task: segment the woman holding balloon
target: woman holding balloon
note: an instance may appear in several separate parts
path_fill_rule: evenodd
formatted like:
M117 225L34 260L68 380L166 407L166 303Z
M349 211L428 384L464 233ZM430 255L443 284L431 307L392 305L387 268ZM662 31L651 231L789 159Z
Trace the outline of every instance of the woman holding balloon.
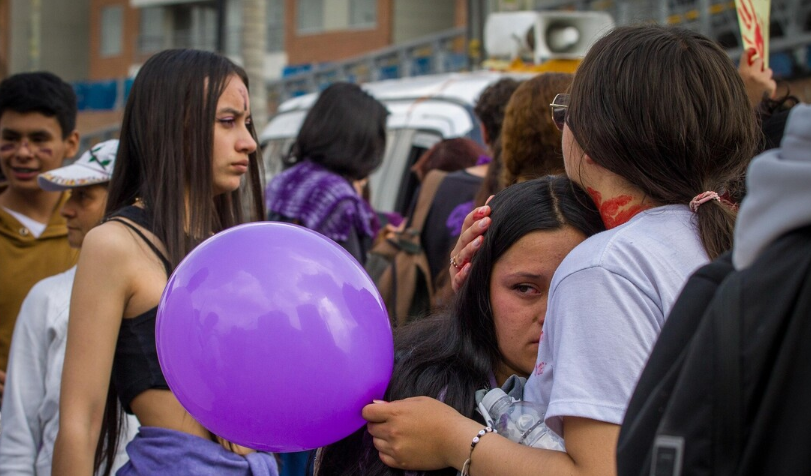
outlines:
M545 313L549 283L560 262L579 243L604 229L597 208L587 208L588 196L565 177L548 176L514 185L498 193L490 203L492 223L472 264L470 276L457 295L451 310L444 314L417 322L398 330L395 336L396 363L385 399L394 400L417 396L427 396L439 399L465 417L481 420L476 414L475 391L502 386L512 374L527 378L533 371ZM380 475L402 475L403 471L386 466L378 457L369 434L361 430L345 440L323 449L320 454L317 476ZM454 476L457 469L445 468L427 474Z
M260 219L263 215L255 135L251 122L247 78L243 70L225 58L212 53L190 50L166 50L148 59L135 79L124 114L117 163L111 182L106 222L87 233L77 269L71 306L60 409L60 428L55 447L53 475L90 474L116 452L120 408L135 414L142 425L138 435L127 448L131 461L117 473L121 475L188 474L203 470L223 475L276 474L276 461L270 454L249 452L218 439L186 412L168 387L158 364L155 343L156 308L170 272L194 247L213 234L244 221L240 185L244 179L249 191L251 220Z

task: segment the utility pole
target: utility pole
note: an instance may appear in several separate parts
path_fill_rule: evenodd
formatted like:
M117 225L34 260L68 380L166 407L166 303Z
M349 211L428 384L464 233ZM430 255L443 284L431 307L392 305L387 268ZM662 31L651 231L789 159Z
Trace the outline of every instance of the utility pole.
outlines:
M217 19L216 32L216 52L223 55L225 54L225 15L225 0L216 0L216 15Z
M485 20L487 13L487 0L468 0L468 49L469 69L473 70L478 68L483 58L484 50L483 35Z
M31 0L30 5L30 25L29 48L29 71L38 71L41 67L40 57L41 43L41 0Z
M242 31L241 44L243 65L249 77L251 97L251 109L253 122L257 131L261 131L267 121L267 96L264 73L264 60L266 53L267 33L266 0L242 0Z

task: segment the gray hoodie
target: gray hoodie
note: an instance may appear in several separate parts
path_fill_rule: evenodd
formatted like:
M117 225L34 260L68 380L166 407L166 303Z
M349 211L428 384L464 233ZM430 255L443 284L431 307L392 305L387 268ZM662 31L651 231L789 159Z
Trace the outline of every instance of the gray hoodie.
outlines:
M733 253L733 265L739 270L749 267L764 249L776 239L790 231L811 224L811 105L799 104L792 109L780 147L766 152L753 159L747 174L747 195L742 203L737 220Z

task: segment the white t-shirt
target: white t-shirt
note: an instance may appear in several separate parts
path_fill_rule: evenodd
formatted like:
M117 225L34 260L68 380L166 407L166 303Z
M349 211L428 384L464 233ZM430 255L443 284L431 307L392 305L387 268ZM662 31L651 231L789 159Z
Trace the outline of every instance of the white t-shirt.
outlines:
M545 419L550 428L562 435L562 416L573 416L620 424L637 381L666 317L689 276L709 260L698 235L696 217L685 205L670 205L643 211L623 225L591 237L575 248L563 261L552 279L546 317L536 366L526 385L524 397L547 406Z
M33 237L38 238L44 231L47 227L47 223L42 223L34 220L25 215L7 208L3 207L4 210L11 215L25 227L27 228Z
M3 425L0 435L0 474L26 475L37 476L51 474L53 451L59 423L59 402L62 371L66 344L70 298L76 270L75 266L68 271L42 280L33 287L24 301L15 325L7 370L8 374L2 403ZM136 434L139 424L134 416L128 415L126 429L122 431L122 435L114 465L113 473L128 460L124 447Z

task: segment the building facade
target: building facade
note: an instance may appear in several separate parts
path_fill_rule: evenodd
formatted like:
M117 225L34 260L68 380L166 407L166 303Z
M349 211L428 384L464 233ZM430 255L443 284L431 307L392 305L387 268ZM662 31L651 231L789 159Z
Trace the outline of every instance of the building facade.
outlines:
M465 25L467 0L264 0L266 4L265 77L269 79L278 78L286 66L334 61L344 59L446 29ZM145 59L156 52L168 48L196 48L222 52L241 64L242 47L243 2L251 0L88 0L90 5L89 60L89 80L100 80L132 76Z
M88 24L91 0L0 0L0 74L4 77L18 72L42 70L52 71L69 82L88 78L89 59L88 48L90 34Z

